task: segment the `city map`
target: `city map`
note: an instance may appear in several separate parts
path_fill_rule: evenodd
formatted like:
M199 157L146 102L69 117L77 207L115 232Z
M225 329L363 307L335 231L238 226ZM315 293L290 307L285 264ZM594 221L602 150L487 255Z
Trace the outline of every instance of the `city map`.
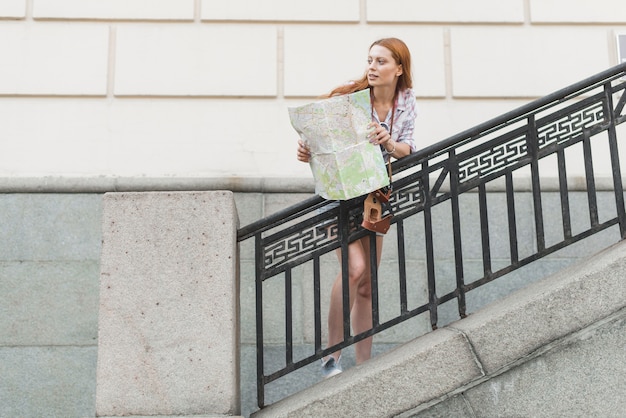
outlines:
M371 120L371 107L369 89L354 93L325 99L301 106L288 108L291 124L311 151L310 167L314 178L316 193L326 199L337 200L346 200L366 194L389 184L389 180L380 147L369 143L367 136L369 131L367 127Z

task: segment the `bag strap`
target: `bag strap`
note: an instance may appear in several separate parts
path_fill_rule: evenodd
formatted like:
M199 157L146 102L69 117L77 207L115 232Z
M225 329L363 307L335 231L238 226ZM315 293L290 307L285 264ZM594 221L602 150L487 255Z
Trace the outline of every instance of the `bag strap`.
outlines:
M392 139L391 134L392 136L394 118L395 116L395 111L397 104L397 97L394 97L394 103L392 109L390 128L389 132L390 136L391 140ZM389 180L389 194L391 194L392 174L391 160L391 156L389 156L389 158L387 162L387 168Z
M393 124L395 116L395 112L397 105L397 90L394 96L392 110L389 133L391 138L391 136L393 129ZM390 197L391 191L392 175L391 160L391 156L387 162L387 168L389 180L389 190L388 194ZM373 100L373 92L374 91L370 90L370 96ZM373 118L374 109L372 105L372 107L371 113Z

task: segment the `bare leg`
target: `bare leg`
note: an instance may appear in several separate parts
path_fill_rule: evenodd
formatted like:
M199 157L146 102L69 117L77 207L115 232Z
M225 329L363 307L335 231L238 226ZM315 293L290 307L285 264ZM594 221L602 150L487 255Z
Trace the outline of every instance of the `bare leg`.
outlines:
M349 276L351 324L355 335L368 330L372 328L372 307L370 257L369 247L370 241L369 236L352 243L348 246L349 260ZM332 286L328 322L329 334L328 347L343 341L343 307L342 278L340 272ZM371 358L372 336L355 344L356 363L359 364ZM376 236L377 248L377 265L380 264L383 240L382 236ZM338 359L341 351L337 351L333 356ZM338 249L337 254L341 261L341 253Z
M328 321L328 347L343 341L343 308L342 275L340 272L332 285ZM365 253L360 240L352 243L348 246L349 294L350 308L353 307L359 285L362 281L365 274ZM340 350L333 355L337 360L340 355ZM341 251L338 249L337 254L341 262Z
M372 328L372 297L370 259L370 250L369 252L370 240L369 236L361 239L366 256L365 263L366 267L363 280L359 284L353 307L351 311L351 322L355 335L366 331ZM359 364L371 358L371 353L373 337L369 337L355 344L356 363ZM377 267L380 263L383 240L382 236L376 236L377 258Z

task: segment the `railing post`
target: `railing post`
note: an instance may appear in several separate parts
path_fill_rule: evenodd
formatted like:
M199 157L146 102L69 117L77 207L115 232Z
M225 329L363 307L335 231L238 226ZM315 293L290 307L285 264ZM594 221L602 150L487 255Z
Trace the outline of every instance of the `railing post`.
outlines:
M537 252L543 252L545 249L545 235L543 219L542 199L540 182L539 165L539 149L536 120L535 115L528 116L528 128L527 141L528 153L531 158L530 165L533 203Z
M436 291L435 267L433 235L432 212L432 198L430 188L428 164L425 161L422 166L423 173L422 178L422 182L424 189L424 231L426 250L428 293L429 300L428 304L429 308L431 328L434 330L437 329L438 315L438 301Z
M450 170L451 213L453 233L455 265L456 281L457 291L458 311L461 318L466 317L466 304L464 274L464 266L462 248L461 223L460 216L459 191L459 167L455 152L451 151L449 156L450 162Z
M236 230L237 216L232 192L106 193L103 200L103 239L101 265L96 404L96 416L167 416L212 414L240 415L239 362L239 297Z
M616 128L616 110L618 113L622 109L614 110L613 98L611 92L611 84L607 83L604 88L604 93L606 98L605 113L609 122L608 133L610 153L615 196L616 200L617 216L619 221L620 235L622 239L626 238L626 212L623 191L623 187L618 146Z

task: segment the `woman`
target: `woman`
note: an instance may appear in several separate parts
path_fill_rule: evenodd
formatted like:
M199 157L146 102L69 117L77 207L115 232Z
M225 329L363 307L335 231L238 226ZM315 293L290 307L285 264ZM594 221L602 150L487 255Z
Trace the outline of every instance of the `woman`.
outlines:
M327 97L352 93L370 88L372 111L372 121L369 126L372 131L369 136L370 143L380 146L386 163L391 157L399 159L417 150L413 139L414 123L416 115L415 96L412 90L411 65L410 53L404 42L396 38L385 38L374 42L369 49L366 72L360 79L334 89ZM372 328L372 304L370 268L370 238L367 236L348 244L349 296L352 328L356 335ZM332 286L328 322L328 347L340 343L343 339L342 280L340 272ZM337 351L322 360L322 370L325 377L330 377L341 372L340 363L341 352ZM372 336L355 344L356 363L359 364L371 357ZM301 140L298 143L297 157L299 161L309 162L311 153ZM379 265L382 250L383 236L377 234L376 242L377 265ZM339 262L342 254L338 249Z

